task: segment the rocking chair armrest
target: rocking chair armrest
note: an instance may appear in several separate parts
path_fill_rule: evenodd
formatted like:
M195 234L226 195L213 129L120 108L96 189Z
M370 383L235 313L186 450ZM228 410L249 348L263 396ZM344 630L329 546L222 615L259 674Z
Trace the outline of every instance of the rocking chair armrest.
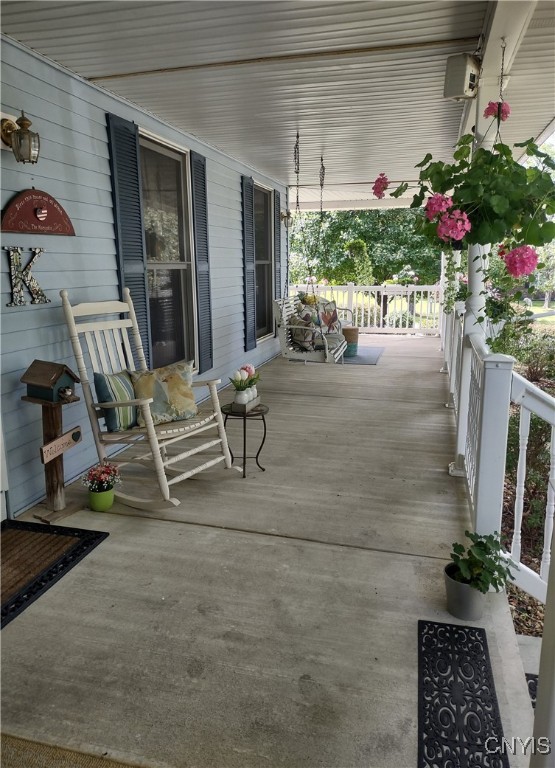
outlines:
M93 403L94 407L97 407L103 409L116 408L121 407L138 406L145 405L153 402L153 398L142 398L138 399L134 399L125 401L112 401Z

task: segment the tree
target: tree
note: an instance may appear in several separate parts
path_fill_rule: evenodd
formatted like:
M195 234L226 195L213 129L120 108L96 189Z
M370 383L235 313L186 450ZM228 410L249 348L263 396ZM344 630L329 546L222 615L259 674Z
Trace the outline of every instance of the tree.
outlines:
M440 276L440 252L431 246L425 237L414 232L417 223L421 217L421 212L409 209L372 209L347 211L324 211L321 218L319 213L302 213L295 218L291 232L291 249L292 257L290 267L291 282L304 282L309 275L339 283L338 276L344 277L351 257L352 276L351 281L361 284L368 284L364 278L369 275L368 268L372 270L373 282L381 284L400 271L404 265L410 263L419 276L421 284L435 284ZM355 267L353 252L349 254L347 245L360 239L366 247L367 259L357 250L359 267Z

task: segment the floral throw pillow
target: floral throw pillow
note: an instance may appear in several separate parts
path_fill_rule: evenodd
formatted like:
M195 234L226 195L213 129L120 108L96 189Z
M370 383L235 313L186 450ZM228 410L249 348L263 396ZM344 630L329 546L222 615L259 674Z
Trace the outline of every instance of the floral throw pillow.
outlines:
M341 327L338 316L337 307L335 301L329 301L321 300L318 304L318 321L324 333L335 333L340 332Z
M180 420L193 418L198 412L191 385L192 377L193 361L177 363L149 371L130 371L136 398L154 398L150 406L153 421L155 425ZM139 410L137 419L139 426L146 426Z

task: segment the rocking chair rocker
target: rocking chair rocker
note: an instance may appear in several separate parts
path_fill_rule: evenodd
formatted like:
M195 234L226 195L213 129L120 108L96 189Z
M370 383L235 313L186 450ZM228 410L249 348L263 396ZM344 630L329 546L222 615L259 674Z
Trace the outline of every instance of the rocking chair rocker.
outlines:
M209 405L202 404L196 416L183 420L154 424L150 407L152 397L102 402L95 402L84 355L89 359L93 372L112 375L124 371L148 371L135 313L129 290L124 288L124 301L109 301L71 305L66 290L61 290L62 304L80 377L85 401L100 463L107 458L106 448L118 445L137 446L130 449L133 455L118 459L111 456L109 460L120 464L137 463L154 469L160 494L160 499L148 500L116 491L116 499L129 506L140 509L157 509L179 505L179 500L170 496L170 486L223 461L228 469L232 465L217 390L218 379L192 381L191 387L207 386L210 394ZM109 432L101 423L107 413L135 407L145 426ZM200 443L194 441L194 447L170 456L166 448L190 437L195 438L211 428L217 429L217 437ZM177 463L188 459L203 451L218 448L221 454L185 470L175 467Z

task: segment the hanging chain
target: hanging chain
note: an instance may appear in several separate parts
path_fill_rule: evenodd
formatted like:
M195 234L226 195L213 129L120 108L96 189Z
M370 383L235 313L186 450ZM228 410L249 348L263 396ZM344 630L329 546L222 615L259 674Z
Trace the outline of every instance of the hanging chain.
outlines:
M325 178L325 168L323 160L323 156L321 156L321 161L319 174L320 192L320 213L318 233L314 257L313 266L316 266L321 240L321 234L323 219L323 194ZM312 293L315 294L315 287L313 282L312 285ZM311 267L311 272L315 271Z
M501 66L500 79L499 83L500 85L499 98L500 102L503 102L503 93L504 75L505 53L506 45L506 41L504 37L501 40Z
M299 186L300 164L300 150L299 137L299 133L297 130L296 138L296 142L294 148L294 171L296 175L296 213L300 213L299 192Z
M297 131L293 154L294 162L294 172L296 176L296 196L295 211L297 215L300 214L299 187L300 161L300 152L299 131ZM290 256L290 239L289 228L288 226L286 235L287 239L286 246L286 266L285 283L283 295L284 300L289 294L289 278Z

